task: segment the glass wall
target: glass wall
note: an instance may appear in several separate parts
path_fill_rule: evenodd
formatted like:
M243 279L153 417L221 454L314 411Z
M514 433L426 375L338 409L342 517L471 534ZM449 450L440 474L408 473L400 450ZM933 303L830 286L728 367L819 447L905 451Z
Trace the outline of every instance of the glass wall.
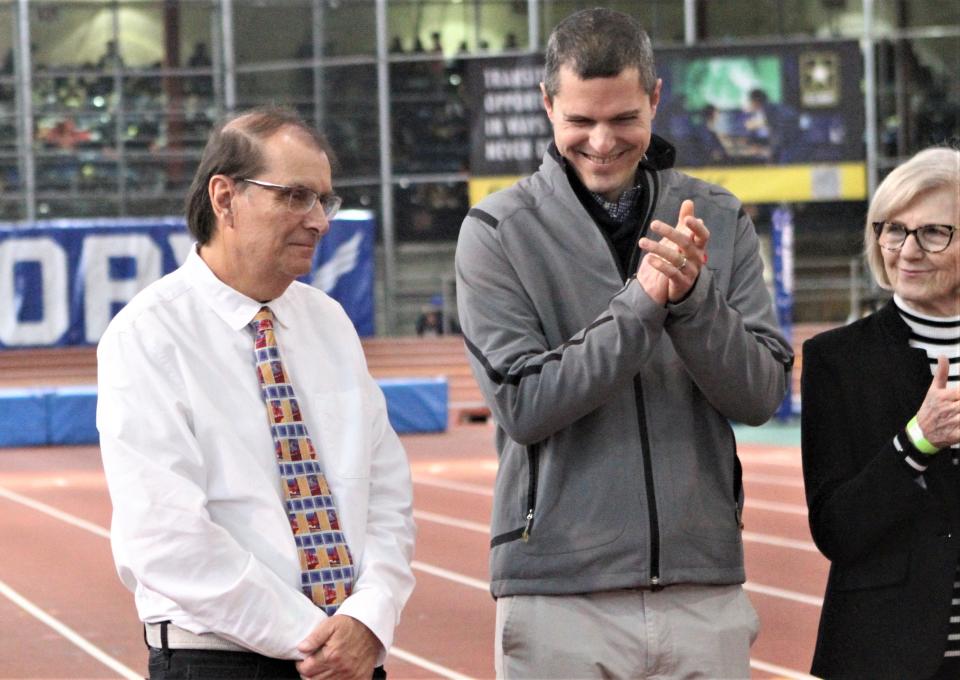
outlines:
M181 214L185 191L212 123L228 111L269 103L292 106L327 132L339 157L334 180L350 206L374 209L390 249L452 243L467 209L470 166L466 67L475 60L540 52L551 28L571 12L598 4L591 0L0 0L0 221L24 221L47 218ZM872 10L877 74L877 167L881 174L923 146L957 138L960 127L960 3L931 0L609 0L601 4L633 14L647 27L656 47L737 45L864 37L864 10ZM393 267L387 286L402 272Z
M17 220L22 218L24 197L21 179L23 175L20 162L18 126L19 122L18 110L20 93L16 85L16 61L14 45L17 36L16 23L16 14L13 7L9 4L0 6L0 54L2 58L0 65L0 220Z

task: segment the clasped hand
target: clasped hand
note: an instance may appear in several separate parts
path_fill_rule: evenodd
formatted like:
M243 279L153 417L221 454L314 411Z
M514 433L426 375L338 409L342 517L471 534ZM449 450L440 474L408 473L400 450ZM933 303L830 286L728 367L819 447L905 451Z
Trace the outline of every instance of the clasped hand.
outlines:
M684 200L681 206L676 228L658 220L651 222L650 229L661 237L660 241L645 237L639 240L639 247L648 254L643 258L637 273L637 279L648 295L655 301L661 304L680 301L687 295L695 283L706 260L706 247L710 234L703 221L695 216L695 208L693 200Z
M301 677L310 680L367 680L371 678L377 657L381 649L381 642L363 623L349 616L337 614L323 621L299 646L299 650L309 656L295 664Z

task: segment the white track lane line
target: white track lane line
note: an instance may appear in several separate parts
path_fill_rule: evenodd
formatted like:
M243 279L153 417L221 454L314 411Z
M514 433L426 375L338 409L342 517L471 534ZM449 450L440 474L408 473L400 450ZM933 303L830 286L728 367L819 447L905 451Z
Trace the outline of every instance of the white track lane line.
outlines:
M61 521L78 527L103 538L110 538L109 530L70 514L59 510L53 507L0 486L0 496L46 514Z
M747 581L744 585L745 590L759 594L788 600L821 608L823 603L823 598L765 585Z
M393 646L388 654L406 662L437 674L445 678L452 680L474 680L469 676L463 675L445 667L430 661L419 656Z
M772 546L809 552L820 553L813 542L786 538L760 533L743 531L742 536L744 542L758 543ZM489 526L484 524L456 518L436 513L425 511L414 510L413 514L415 519L431 522L463 529L486 535L489 535Z
M744 542L758 543L762 544L820 554L816 546L812 541L808 541L792 539L752 532L742 531L742 538Z
M493 490L491 487L468 483L448 480L420 475L414 475L413 480L414 484L420 484L454 491L458 491L491 497L493 496Z
M66 626L30 603L0 581L0 593L55 630L84 651L127 678L142 680L142 676L138 675L115 659L110 657ZM0 496L43 513L68 524L78 527L103 538L109 539L109 530L43 503L4 488L0 486ZM468 677L400 648L392 647L390 653L411 664L421 667L451 680L472 680ZM483 590L489 590L485 584Z
M815 676L791 670L780 666L757 660L751 658L750 663L750 667L758 670L775 674L778 676L777 680L784 678L792 680L818 680Z
M439 567L414 560L411 564L412 568L462 585L489 593L489 583L485 581L471 577Z
M49 627L96 660L128 680L142 680L143 676L137 673L84 638L67 625L50 615L25 598L2 581L0 581L0 594L8 599L27 613Z
M750 482L760 484L804 489L804 484L802 478L795 476L778 475L762 473L745 472L742 477L745 482Z
M441 568L419 562L414 560L412 564L414 569L473 588L489 593L489 584L483 581ZM770 596L819 607L822 603L822 599L800 593L748 582L743 585L746 591ZM776 674L782 678L801 680L815 680L812 676L780 666L758 660L750 659L750 666L755 669Z
M413 514L414 518L443 525L450 526L488 535L489 535L489 526L485 524L459 519L436 513L414 509Z
M808 514L808 508L804 505L787 503L776 501L746 498L746 508L788 514L801 515L806 517Z
M449 480L421 475L414 475L413 482L417 484L489 497L493 497L493 491L490 487L474 484ZM754 499L748 497L746 501L747 507L767 511L807 516L807 509L804 505ZM746 473L743 478L747 481L751 481L761 484L768 484L800 488L804 487L802 481L795 478L785 476L750 473Z

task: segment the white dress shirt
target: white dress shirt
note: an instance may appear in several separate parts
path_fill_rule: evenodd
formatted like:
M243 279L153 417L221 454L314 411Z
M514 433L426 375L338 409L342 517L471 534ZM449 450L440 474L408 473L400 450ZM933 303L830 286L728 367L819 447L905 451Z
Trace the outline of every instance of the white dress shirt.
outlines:
M112 547L120 578L134 593L139 616L145 622L167 621L195 633L211 632L272 658L303 659L296 646L327 616L300 591L300 563L285 508L271 433L255 370L252 332L248 325L262 305L222 283L193 249L182 266L138 294L112 321L99 343L97 420L105 473L113 505ZM410 566L414 540L411 479L405 452L388 421L383 394L368 373L357 333L341 307L321 291L295 281L282 295L268 303L275 316L276 341L338 508L339 518L358 571L352 594L338 610L364 623L388 650L402 609L415 584Z

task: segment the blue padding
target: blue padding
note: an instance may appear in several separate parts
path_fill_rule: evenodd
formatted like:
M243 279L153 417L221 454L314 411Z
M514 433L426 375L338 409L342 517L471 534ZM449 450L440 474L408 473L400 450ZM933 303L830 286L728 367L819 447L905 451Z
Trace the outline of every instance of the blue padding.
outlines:
M96 387L85 386L83 387L61 388L50 391L47 395L48 429L49 441L50 445L96 444L100 441L95 423L97 395Z
M446 378L427 378L425 379L382 379L377 381L385 395L390 423L397 433L440 432L446 431L448 422L448 384Z
M99 437L95 422L97 394L96 386L79 386L54 389L22 389L0 390L0 447L87 444L98 444ZM383 379L378 382L386 398L389 420L397 433L445 432L448 424L448 379L440 378Z
M44 392L34 389L0 389L0 446L9 447L43 445L47 444L46 408L44 396Z

